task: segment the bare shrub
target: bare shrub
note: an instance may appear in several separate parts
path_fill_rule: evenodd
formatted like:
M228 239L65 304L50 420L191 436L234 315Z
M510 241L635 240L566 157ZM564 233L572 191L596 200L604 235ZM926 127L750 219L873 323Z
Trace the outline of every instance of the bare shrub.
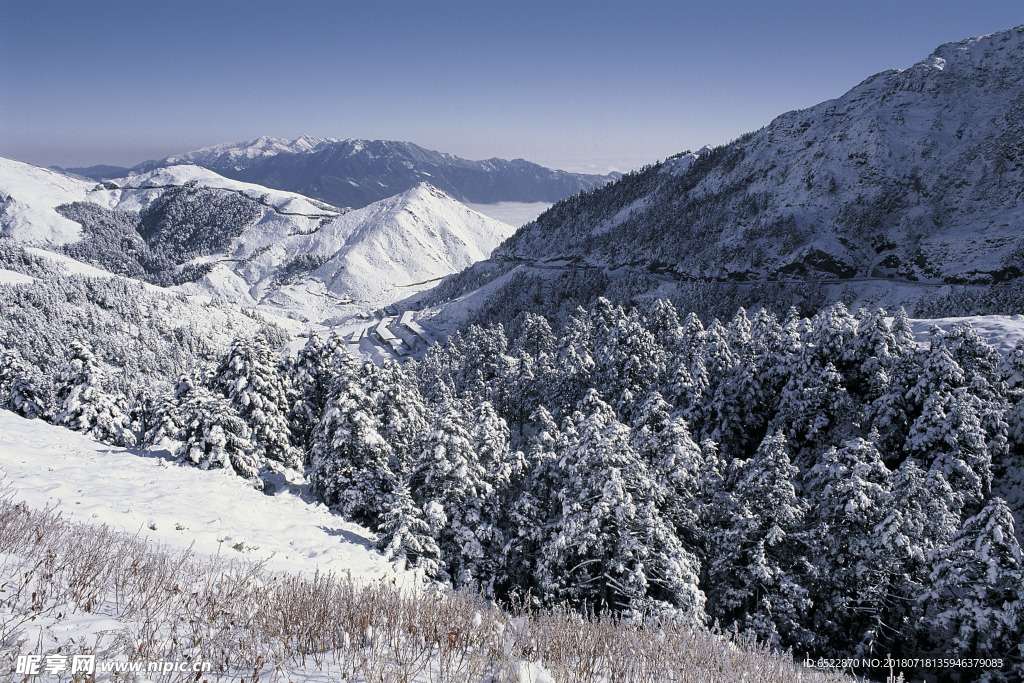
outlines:
M469 681L520 681L522 666L539 661L561 683L600 681L650 683L726 680L786 682L842 680L840 676L798 668L789 657L731 634L692 628L689 624L667 618L640 622L561 610L534 613L522 606L505 611L469 592L454 592L433 584L411 589L391 580L363 584L347 575L278 573L261 564L174 550L107 527L71 523L53 509L33 510L8 498L0 499L0 667L12 672L18 654L81 653L138 661L211 662L210 680L302 679L303 672L326 671L336 681L461 683ZM58 624L72 613L105 615L123 627L95 633L89 641L62 639L46 624ZM158 680L195 680L193 673L155 674ZM112 674L108 680L120 680L128 674Z

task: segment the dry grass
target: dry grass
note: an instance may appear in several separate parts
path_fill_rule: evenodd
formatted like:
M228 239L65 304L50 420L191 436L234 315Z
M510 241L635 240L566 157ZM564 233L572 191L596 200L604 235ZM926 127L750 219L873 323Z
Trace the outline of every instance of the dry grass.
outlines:
M570 612L503 611L476 596L430 587L415 592L387 582L362 585L346 576L273 574L260 564L171 550L110 528L71 523L54 510L36 511L0 498L0 679L12 672L18 654L97 653L97 659L212 661L213 671L206 680L302 680L313 676L334 681L413 682L519 681L524 663L541 661L558 682L769 681L775 683L848 680L797 667L788 658L732 636L669 622L636 624L609 618L585 618ZM39 624L57 624L89 615L115 620L113 628L100 629L86 641L51 636L26 642L25 635L40 632ZM193 680L195 675L169 674L159 680Z

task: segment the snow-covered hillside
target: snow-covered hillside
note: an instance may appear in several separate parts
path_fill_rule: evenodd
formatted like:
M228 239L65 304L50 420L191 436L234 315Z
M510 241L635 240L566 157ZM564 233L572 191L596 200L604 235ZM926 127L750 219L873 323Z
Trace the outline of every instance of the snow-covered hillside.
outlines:
M337 315L339 311L370 310L395 302L433 284L439 279L486 258L501 241L514 231L513 227L470 210L441 191L424 183L402 194L336 217L323 216L311 222L308 218L269 213L238 238L204 279L181 287L186 293L218 295L244 305L260 305L266 309L312 320Z
M120 210L138 210L144 208L158 198L164 189L192 182L204 187L233 191L259 201L274 213L297 219L316 219L342 214L342 210L296 193L281 191L250 183L241 182L224 177L199 166L184 163L179 165L161 168L146 173L133 175L109 182L93 192L107 194L111 199L109 203Z
M99 184L52 170L0 157L0 227L3 233L25 244L54 247L78 241L82 238L81 226L56 211L57 206L79 202L88 202L107 209L126 211L138 211L151 205L168 188L194 182L201 186L235 192L260 202L267 208L267 214L284 217L295 225L295 229L313 229L322 218L340 215L342 211L298 194L279 191L248 183L234 181L197 166L185 165L164 168L116 181Z
M907 69L886 71L865 80L840 98L780 116L764 128L723 147L680 156L631 175L605 189L557 204L534 224L523 229L498 251L500 256L524 259L579 256L600 264L643 263L669 269L687 278L771 279L776 278L828 279L872 276L907 280L988 283L1019 277L1024 270L1024 244L1020 231L1024 216L1020 192L1024 174L1024 26L1004 32L941 46L929 57Z
M233 474L220 470L206 471L173 462L165 453L149 453L104 445L69 430L0 410L0 469L3 473L2 488L15 499L35 509L56 505L68 519L89 524L104 524L179 549L193 547L198 553L211 554L239 553L239 558L264 561L285 571L349 571L367 581L400 575L372 546L372 535L363 528L344 521L310 496L305 485L289 484L281 474L274 496L261 493Z
M171 166L99 184L14 161L0 160L0 192L3 196L2 230L23 243L53 249L83 240L83 229L56 209L77 202L116 212L147 212L172 189L193 186L215 190L222 196L240 198L249 217L237 226L238 235L229 235L204 251L186 264L210 269L204 276L179 288L187 294L220 297L244 306L261 306L270 312L310 321L376 308L403 298L484 258L515 229L506 224L473 211L425 182L401 194L350 213L301 195L232 180L195 165ZM178 226L167 218L157 229L173 235ZM212 243L216 235L200 234L194 238ZM101 257L92 266L107 267Z
M248 279L259 278L258 283L268 282L262 270L304 255L327 259L320 267L275 293L264 295L269 302L289 308L289 301L308 301L308 294L322 287L325 294L351 299L359 306L372 307L392 302L431 286L439 279L487 257L494 248L514 230L509 225L474 212L434 187L424 183L409 191L352 212L332 221L313 234L292 236L275 242L272 248L253 258L244 248L236 251L236 257L249 261L240 274Z
M90 193L97 184L58 172L0 157L0 232L27 244L45 244L57 246L81 239L81 226L59 214L53 209L58 205L91 199Z

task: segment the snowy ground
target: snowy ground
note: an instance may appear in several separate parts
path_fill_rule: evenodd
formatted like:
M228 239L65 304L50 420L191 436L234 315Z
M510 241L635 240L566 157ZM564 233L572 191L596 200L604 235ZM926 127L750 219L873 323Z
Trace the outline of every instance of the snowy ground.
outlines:
M126 450L97 443L75 432L0 410L0 470L3 474L3 485L15 498L37 509L53 504L73 521L108 525L181 550L193 545L196 552L227 555L252 560L267 559L268 566L289 571L350 571L353 576L368 581L400 575L372 546L372 535L362 527L342 520L308 495L302 486L285 485L269 496L246 485L239 477L220 471L204 471L174 463L165 455Z
M0 269L0 284L31 284L35 282L35 278L31 276L16 272L4 269Z
M995 348L1003 356L1013 349L1020 340L1024 338L1024 316L1020 315L1005 316L1001 315L992 315L930 319L911 319L910 324L918 340L926 342L929 337L929 332L933 326L937 326L941 329L948 330L958 323L969 323L979 335Z

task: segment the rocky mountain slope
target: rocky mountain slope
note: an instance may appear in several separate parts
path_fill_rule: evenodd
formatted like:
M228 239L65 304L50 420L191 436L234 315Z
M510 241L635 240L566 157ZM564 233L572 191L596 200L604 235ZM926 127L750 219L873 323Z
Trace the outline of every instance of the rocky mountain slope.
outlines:
M513 236L494 253L497 260L575 258L602 265L631 264L671 272L685 279L835 279L877 277L919 282L992 283L1019 277L1024 269L1024 199L1024 26L1007 31L944 45L927 58L908 68L874 75L839 98L779 116L766 127L719 148L686 153L627 176L608 187L565 200Z
M218 145L141 164L130 170L138 174L167 166L188 163L204 167L226 177L303 194L337 206L358 208L411 189L422 182L428 182L459 201L476 203L519 202L554 202L579 192L601 186L620 175L615 173L606 176L579 174L549 169L521 159L473 161L426 149L408 142L351 140L302 136L294 141L264 137L247 142Z

